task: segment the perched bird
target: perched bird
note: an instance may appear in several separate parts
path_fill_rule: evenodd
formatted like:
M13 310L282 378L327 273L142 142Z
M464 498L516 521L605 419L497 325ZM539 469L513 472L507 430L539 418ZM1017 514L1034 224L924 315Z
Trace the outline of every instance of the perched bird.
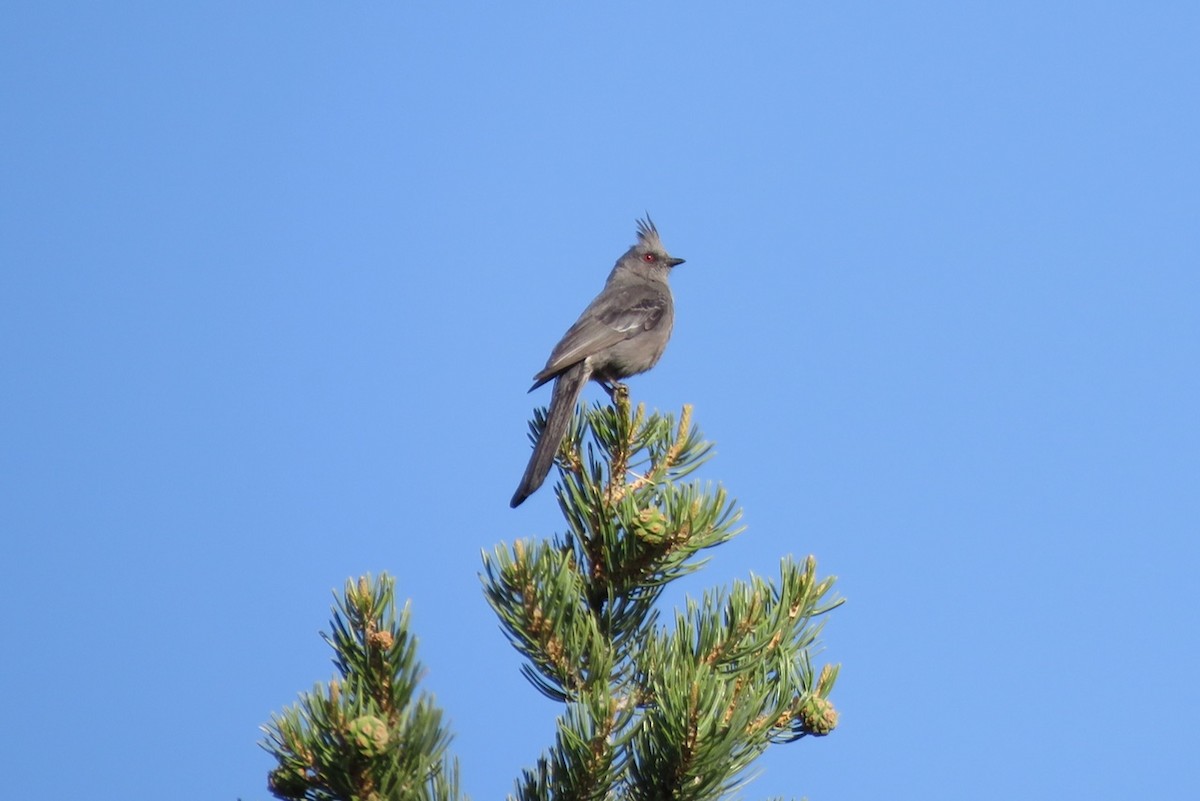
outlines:
M510 502L514 509L540 487L551 468L581 392L588 380L595 380L611 391L617 381L652 369L665 350L673 326L673 302L667 279L671 269L685 260L671 257L663 246L656 228L648 216L638 221L637 242L618 259L603 288L556 345L544 368L534 376L530 392L553 379L555 383L546 421L520 483Z

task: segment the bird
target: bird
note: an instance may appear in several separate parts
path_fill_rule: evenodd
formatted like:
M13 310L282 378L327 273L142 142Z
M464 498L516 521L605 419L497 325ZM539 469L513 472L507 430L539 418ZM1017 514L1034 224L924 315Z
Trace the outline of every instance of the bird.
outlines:
M542 485L555 459L582 389L592 379L612 393L620 380L647 371L657 364L665 349L673 328L674 306L667 278L674 267L686 263L684 259L670 256L662 244L657 228L648 214L637 222L636 241L616 262L604 286L554 348L543 369L534 376L530 393L553 379L554 383L549 410L525 471L509 506L516 508Z

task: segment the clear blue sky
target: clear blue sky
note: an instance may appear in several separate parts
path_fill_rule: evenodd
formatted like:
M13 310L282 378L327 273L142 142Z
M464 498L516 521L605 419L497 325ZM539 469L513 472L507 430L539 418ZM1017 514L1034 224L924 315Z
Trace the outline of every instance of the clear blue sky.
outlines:
M850 602L827 620L825 657L845 665L835 695L843 720L834 736L773 750L748 795L833 799L1187 798L1198 790L1200 489L1200 5L1182 2L1007 2L683 4L11 3L0 26L0 481L4 793L8 798L264 799L269 758L255 746L262 721L333 670L321 640L333 589L362 572L390 571L412 603L428 679L455 729L466 789L478 800L498 798L551 740L555 707L528 687L478 588L479 550L562 527L547 489L513 512L506 504L527 458L526 418L549 393L524 394L531 376L633 238L635 217L650 210L670 251L688 260L673 277L678 313L673 341L658 369L631 382L634 398L668 411L688 402L719 453L703 473L741 499L749 529L686 586L694 592L813 552Z

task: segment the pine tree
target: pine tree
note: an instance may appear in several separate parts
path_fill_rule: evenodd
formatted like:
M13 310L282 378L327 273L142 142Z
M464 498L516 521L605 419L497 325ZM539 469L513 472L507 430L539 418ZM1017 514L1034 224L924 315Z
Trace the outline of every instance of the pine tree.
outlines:
M754 576L688 601L669 623L661 622L657 603L667 584L704 566L704 552L738 535L741 512L721 487L684 480L708 459L713 448L692 425L687 405L678 419L631 408L626 394L618 391L612 404L578 410L558 455L561 479L555 490L567 531L544 541L517 541L484 555L484 592L511 643L526 659L521 671L539 692L563 706L554 743L516 782L516 801L728 799L746 780L746 769L769 745L829 734L838 720L829 696L839 669L813 666L821 615L838 605L830 578L817 578L815 559L782 558L777 580ZM405 613L395 618L392 581L386 577L348 584L328 637L342 680L318 688L268 725L265 746L280 762L271 775L271 791L286 799L457 799L457 767L446 758L448 735L431 700L415 694L417 665ZM530 426L535 438L546 420L540 411Z
M348 583L333 610L330 633L322 635L335 652L334 662L340 677L300 695L298 703L273 717L263 729L267 737L262 743L279 764L268 776L268 788L279 799L307 799L311 801L389 801L402 799L459 800L458 765L447 758L450 731L442 723L442 712L429 696L416 690L423 669L416 657L416 641L409 632L409 605L396 616L394 580L385 574L373 581L369 575Z

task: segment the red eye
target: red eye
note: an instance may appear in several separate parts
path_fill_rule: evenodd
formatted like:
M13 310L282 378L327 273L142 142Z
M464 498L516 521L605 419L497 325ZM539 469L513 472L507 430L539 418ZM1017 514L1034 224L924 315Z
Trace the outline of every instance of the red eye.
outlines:
M657 258L656 255L652 253L647 253L642 256L644 262L651 263L656 262Z

